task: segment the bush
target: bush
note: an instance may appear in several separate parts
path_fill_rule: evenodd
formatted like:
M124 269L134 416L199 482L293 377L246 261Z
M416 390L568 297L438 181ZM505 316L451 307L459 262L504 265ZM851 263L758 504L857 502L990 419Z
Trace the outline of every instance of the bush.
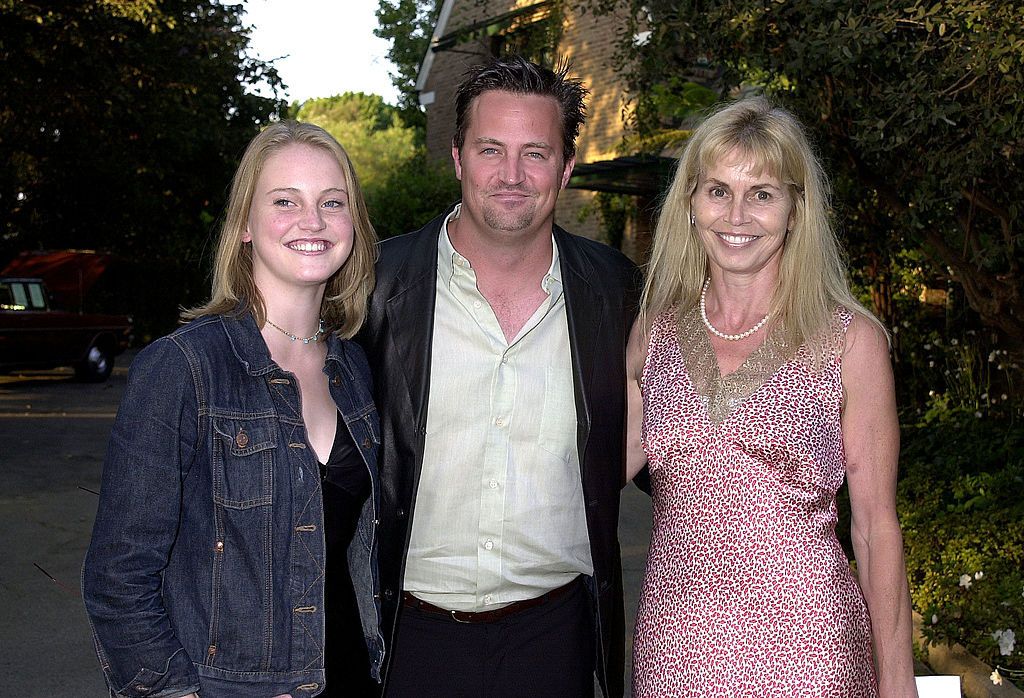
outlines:
M408 161L391 173L380 186L366 189L366 199L371 221L381 239L417 230L460 198L460 185L455 176L450 162L432 162L423 149L419 149Z
M943 395L935 399L920 421L904 426L898 499L913 605L924 618L923 633L929 642L959 643L990 665L1014 666L1024 664L1024 453L1024 427L1011 417L950 406Z

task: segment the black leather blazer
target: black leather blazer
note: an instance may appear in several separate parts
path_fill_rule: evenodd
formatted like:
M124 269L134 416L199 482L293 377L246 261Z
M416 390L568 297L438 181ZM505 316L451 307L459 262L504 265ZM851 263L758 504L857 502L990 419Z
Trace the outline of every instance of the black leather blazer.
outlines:
M597 673L607 696L623 695L624 627L620 555L617 536L620 490L624 481L625 345L637 309L641 278L637 267L621 253L603 244L570 234L555 225L568 320L578 427L578 448L587 521L595 571L587 586L594 597L595 626L598 642ZM389 664L423 453L428 404L430 357L435 297L438 236L447 211L418 231L382 241L376 270L377 278L366 322L357 340L365 347L373 374L382 435L380 452L381 516L378 529L382 603L381 631L386 643L385 668Z

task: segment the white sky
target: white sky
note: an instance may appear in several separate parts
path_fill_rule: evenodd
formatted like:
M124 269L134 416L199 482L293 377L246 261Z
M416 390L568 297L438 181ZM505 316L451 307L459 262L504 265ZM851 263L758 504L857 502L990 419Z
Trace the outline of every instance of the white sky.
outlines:
M331 96L348 91L377 94L393 105L398 99L388 73L393 67L386 57L388 42L375 36L377 0L246 0L244 22L252 27L250 52L265 60L281 58L274 63L287 87L286 94L288 101L303 101L310 98Z

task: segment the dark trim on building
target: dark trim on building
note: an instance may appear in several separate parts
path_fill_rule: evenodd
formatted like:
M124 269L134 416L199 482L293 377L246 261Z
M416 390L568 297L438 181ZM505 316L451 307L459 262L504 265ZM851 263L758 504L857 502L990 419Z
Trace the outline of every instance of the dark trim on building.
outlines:
M614 159L576 165L567 188L613 193L656 197L662 195L667 189L673 176L676 160L672 158L652 155L620 156Z

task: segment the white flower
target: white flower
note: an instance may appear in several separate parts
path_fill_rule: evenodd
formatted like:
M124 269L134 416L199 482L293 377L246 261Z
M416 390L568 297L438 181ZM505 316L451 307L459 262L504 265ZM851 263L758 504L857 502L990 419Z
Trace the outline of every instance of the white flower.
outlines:
M960 575L959 586L965 588L970 588L973 582L970 574L966 574ZM980 416L980 414L977 415Z
M998 353L996 350L992 350L994 351L991 351L988 357L988 362L992 363L992 361L993 363L998 355Z
M934 361L929 361L929 368L933 368L934 366Z
M981 412L980 411L976 411L975 413L975 417L979 419L983 416Z
M937 624L939 619L938 618L937 614L933 614L931 618L931 622L933 625Z
M923 349L927 350L926 351L931 349L932 347L933 346L929 343L927 343L923 345Z
M992 672L990 676L990 681L995 685L1002 685L1003 681L1002 682L1002 677L998 669Z
M980 399L983 400L987 400L988 398L988 392L981 394Z
M999 645L1001 655L1007 656L1013 653L1015 642L1015 632L1011 629L1007 629L1005 630L998 630L993 633L992 634L993 639L997 641Z
M958 344L958 339L954 338L950 340L951 345L953 346L957 346Z
M983 571L979 571L975 573L974 577L977 581L978 580L982 579L984 575Z
M1001 395L1001 399L1004 401L1008 400L1008 395L1004 393L1002 394Z

